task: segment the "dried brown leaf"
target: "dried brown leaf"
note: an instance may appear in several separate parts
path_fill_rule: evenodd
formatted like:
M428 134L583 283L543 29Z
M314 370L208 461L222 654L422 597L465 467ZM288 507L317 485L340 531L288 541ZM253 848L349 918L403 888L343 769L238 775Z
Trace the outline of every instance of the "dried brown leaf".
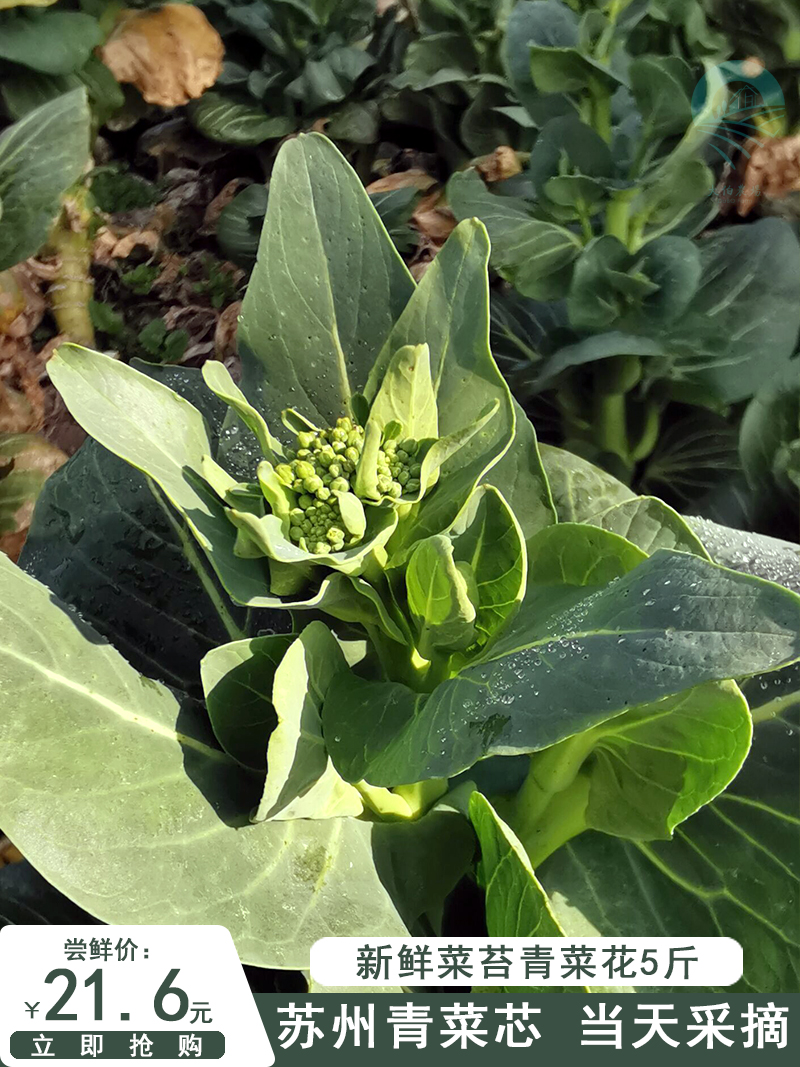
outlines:
M369 193L389 192L401 188L413 187L422 191L426 191L436 184L436 179L422 169L412 168L407 170L395 172L378 179L369 184L365 190Z
M20 263L6 271L0 273L0 333L11 337L20 338L29 336L41 322L47 305L41 288L39 279L28 263Z
M221 71L224 52L223 41L201 10L188 4L166 4L159 9L146 11L122 10L110 36L100 50L100 57L120 82L130 83L138 88L146 102L166 107L182 106L197 97L214 84Z
M417 206L411 217L412 224L419 230L423 237L438 245L442 245L455 227L457 221L451 210L445 205L442 192L437 190L424 197Z
M239 316L241 312L242 302L236 301L225 308L221 313L217 322L214 341L215 345L215 358L224 362L238 355L236 340Z
M152 255L158 250L160 243L160 234L154 229L142 230L138 229L123 233L119 233L108 227L101 227L95 237L93 248L93 258L96 263L105 266L110 266L115 259L126 259L137 247L145 247Z
M486 182L490 183L504 180L522 172L522 167L516 152L509 146L502 145L493 152L474 161L476 168Z
M206 208L203 219L202 234L211 235L215 233L220 215L223 210L234 198L241 189L250 184L249 180L244 178L233 178L222 189L210 202Z
M750 141L745 144L738 169L742 182L742 186L737 205L737 212L742 217L748 216L760 198L779 200L800 189L800 135L791 137L767 139L762 142Z

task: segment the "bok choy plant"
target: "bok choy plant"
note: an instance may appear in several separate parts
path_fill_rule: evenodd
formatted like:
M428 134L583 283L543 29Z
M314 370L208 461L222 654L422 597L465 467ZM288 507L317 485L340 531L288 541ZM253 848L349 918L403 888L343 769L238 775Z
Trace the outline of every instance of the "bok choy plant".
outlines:
M794 767L786 734L793 698L759 694L769 671L789 690L800 651L800 598L791 589L743 572L733 531L708 526L699 534L660 500L640 497L584 460L538 443L494 363L489 347L488 238L480 221L463 221L416 286L350 165L324 137L314 134L287 141L278 155L262 239L240 324L243 377L238 385L218 362L193 370L129 365L77 346L61 346L50 373L72 413L94 438L47 485L20 569L0 560L0 825L40 874L76 904L105 922L220 922L232 930L242 961L264 967L306 968L312 942L325 934L390 936L416 930L473 932L450 892L463 877L486 885L486 923L491 934L600 932L729 933L745 943L746 986L773 991L791 985L798 936L792 898ZM588 899L585 872L606 896ZM753 714L739 684L754 688Z
M698 4L568 3L557 0L522 0L509 15L505 46L506 67L520 101L539 131L523 173L488 188L475 168L452 176L447 195L457 218L481 217L492 239L492 268L514 288L498 292L493 311L497 354L511 370L516 394L521 400L544 395L551 399L559 417L556 440L567 442L629 481L643 474L664 429L674 423L678 404L720 412L750 398L766 379L781 372L796 349L800 316L796 295L800 278L800 249L791 225L769 217L748 225L705 229L719 212L723 193L713 194L725 158L736 153L736 135L725 123L726 108L748 77L746 64L713 65L727 56L725 37L704 22L703 48L682 30L684 14L697 34L703 17ZM763 95L763 113L782 118L785 108L778 82L766 71L754 89Z

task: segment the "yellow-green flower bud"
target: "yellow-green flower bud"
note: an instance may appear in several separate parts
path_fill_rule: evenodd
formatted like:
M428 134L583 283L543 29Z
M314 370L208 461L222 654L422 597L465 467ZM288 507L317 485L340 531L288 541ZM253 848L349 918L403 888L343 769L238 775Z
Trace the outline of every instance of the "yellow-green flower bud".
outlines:
M308 493L316 493L323 485L322 479L315 474L305 478L303 483L304 487Z

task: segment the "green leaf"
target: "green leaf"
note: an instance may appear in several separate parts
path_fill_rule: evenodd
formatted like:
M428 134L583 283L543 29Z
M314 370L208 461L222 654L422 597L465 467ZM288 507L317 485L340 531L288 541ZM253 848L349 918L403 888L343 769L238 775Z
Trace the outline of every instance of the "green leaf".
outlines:
M19 64L45 74L60 75L74 72L88 61L95 46L103 42L98 20L87 14L56 10L51 12L4 15L0 40L0 59Z
M185 521L207 555L225 589L236 602L261 607L280 606L280 600L266 595L268 588L267 576L259 559L243 559L235 554L236 531L219 500L211 493L203 479L203 459L213 453L207 428L200 412L172 390L115 359L72 345L63 345L49 363L51 378L74 417L97 441L154 480Z
M574 107L567 98L561 95L543 98L535 86L531 74L530 44L567 47L578 44L579 24L576 14L560 0L522 0L514 5L508 19L507 30L503 44L503 60L514 92L537 124L541 126L552 116L554 104L557 114L569 113Z
M106 922L222 923L231 931L242 962L264 966L307 968L310 945L320 937L336 933L403 935L406 931L374 865L371 824L352 819L246 824L246 813L252 803L249 774L205 740L203 724L169 690L140 676L76 616L54 602L51 593L2 557L0 561L0 680L16 711L0 724L0 819L5 831L48 881L81 907ZM342 899L349 900L346 918L342 912Z
M692 122L691 98L696 82L692 69L683 59L677 56L650 56L635 57L629 65L630 87L643 121L645 138L664 138L672 136L683 135Z
M360 815L364 809L360 794L340 778L329 759L323 738L320 712L333 676L346 668L344 657L334 637L322 622L312 622L294 642L275 673L272 697L278 721L269 741L267 753L267 780L255 819L326 819Z
M291 635L269 635L223 644L209 651L202 660L200 667L208 714L215 737L225 752L242 765L256 771L264 772L268 741L278 721L272 701L272 684L277 668L294 639Z
M271 433L264 419L258 411L250 405L246 398L234 381L226 366L218 360L208 360L202 367L203 379L210 390L232 408L241 421L255 435L263 455L276 464L283 456L283 449L280 443Z
M63 454L43 437L37 434L21 433L0 433L0 533L14 532L27 526L30 512L49 474L60 466L64 458ZM19 523L21 516L25 516L24 524Z
M473 643L475 636L476 607L470 596L473 584L454 560L454 549L450 538L442 533L419 541L415 546L408 562L405 578L409 608L418 631L418 648L423 658L430 659L437 650L463 650Z
M701 275L701 256L695 244L687 238L669 236L652 240L636 255L630 254L625 245L615 237L607 235L595 239L584 249L575 266L568 299L570 323L577 330L604 330L614 327L652 332L653 325L669 324L684 314L698 288Z
M710 559L701 541L682 517L670 507L657 498L644 496L620 502L601 512L596 512L586 521L624 537L649 555L661 548L687 552Z
M741 422L739 448L742 464L750 487L758 499L759 506L768 515L787 505L797 507L797 486L791 475L792 449L800 437L800 361L794 359L777 375L762 386L748 406Z
M346 104L332 115L325 128L327 136L337 141L351 142L355 145L367 145L377 142L380 129L380 111L376 101L362 101L354 100Z
M216 236L223 254L238 265L250 269L255 262L260 236L267 208L268 198L268 188L260 183L247 186L222 209L217 224Z
M744 947L744 979L724 991L772 995L775 990L793 990L797 986L800 933L797 903L800 832L797 805L798 730L794 713L790 719L775 719L756 725L753 750L739 775L726 791L675 830L674 840L649 844L628 842L598 833L586 833L562 846L537 872L567 936L599 935L621 937L662 935L686 938L713 935L734 937Z
M499 491L492 485L483 485L473 492L447 533L452 542L456 566L465 565L476 586L471 595L476 608L475 627L479 643L484 645L513 616L524 595L527 577L527 557L523 533L515 515Z
M230 604L216 583L193 537L159 492L152 492L146 477L90 439L44 484L20 563L36 578L47 581L54 594L71 605L119 649L136 669L180 689L194 693L200 690L199 661L209 649L244 634L245 612ZM201 409L209 427L213 447L216 443L226 408L207 390L197 369L146 367L146 372L174 388ZM256 613L253 624L279 632L288 628L287 612Z
M7 925L58 924L91 924L97 921L50 885L26 860L19 863L7 864L0 869L0 927Z
M524 848L509 826L502 820L487 799L478 792L473 792L469 801L469 815L480 845L481 857L479 869L479 881L485 892L485 905L487 932L490 937L550 937L563 936L563 932L552 912L545 892L536 877Z
M680 374L726 403L733 403L753 395L767 379L781 372L796 349L800 320L800 305L795 299L800 281L800 247L789 223L766 217L745 228L731 227L719 230L699 244L702 266L699 290L679 324L671 330L670 345L675 354L675 364Z
M543 300L552 300L562 296L568 283L567 270L580 253L582 245L579 236L556 224L532 218L525 201L507 196L500 196L489 191L475 170L454 174L447 186L448 201L457 218L464 219L476 216L485 224L492 242L492 259L495 269L523 294Z
M536 434L532 424L518 403L514 401L515 428L514 437L508 450L487 476L493 486L501 492L526 538L556 521L555 510L547 478L545 474Z
M608 67L573 47L543 47L533 44L530 49L531 76L536 89L545 94L575 94L597 85L612 92L619 84L624 84L623 78Z
M603 470L570 452L547 445L540 445L540 451L543 465L550 487L559 522L585 523L602 514L617 503L635 499L635 494L624 484Z
M369 682L350 674L335 678L325 709L325 729L334 763L344 778L388 785L456 774L485 756L538 750L614 717L629 708L681 692L701 683L777 669L800 657L800 598L776 586L723 569L689 554L660 551L605 587L537 586L531 583L515 622L492 643L482 657L428 694L416 693L399 684Z
M37 108L0 134L0 201L3 205L0 220L0 271L35 254L46 240L50 227L60 208L60 196L81 176L89 157L90 117L85 90L75 89Z
M541 531L528 542L529 583L533 585L550 586L600 586L626 574L647 558L645 553L621 536L586 525L563 522Z
M331 425L348 410L351 393L362 392L373 362L414 290L414 284L357 177L332 144L318 134L299 137L283 146L273 173L266 223L262 234L258 260L243 305L239 334L244 366L242 389L271 425L277 426L281 410L289 403L319 425ZM420 344L430 339L422 336L406 343Z
M427 344L402 346L392 357L371 407L369 420L383 431L392 420L398 422L402 428L402 436L418 441L439 436L437 404L431 373L430 351Z
M295 122L291 117L283 115L270 115L254 103L214 90L208 90L198 99L191 101L187 108L187 113L192 123L199 132L213 141L244 147L256 146L270 139L278 139L295 131Z
M747 703L733 681L708 684L633 710L599 727L588 773L590 786L586 817L588 827L631 840L670 839L676 827L725 790L739 771L750 749L752 726Z
M345 667L344 658L334 637L322 623L312 622L298 638L271 636L236 642L215 649L204 658L201 668L208 709L214 732L226 752L244 765L267 773L264 791L253 821L259 822L266 819L329 818L361 814L363 806L358 792L340 779L330 764L322 737L319 710L333 674Z

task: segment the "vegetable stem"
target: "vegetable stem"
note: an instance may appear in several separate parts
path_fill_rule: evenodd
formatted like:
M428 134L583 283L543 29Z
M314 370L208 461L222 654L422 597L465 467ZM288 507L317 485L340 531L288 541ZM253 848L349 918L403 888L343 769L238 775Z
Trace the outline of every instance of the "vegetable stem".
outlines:
M64 334L68 340L87 347L94 347L95 339L89 308L93 293L93 282L91 276L92 251L89 236L91 217L88 188L80 182L67 192L63 198L62 209L50 234L50 245L59 260L56 276L49 292L52 309L59 333Z
M605 231L607 235L616 236L627 248L629 243L630 211L630 203L635 191L625 190L612 198L606 208Z
M634 361L628 357L620 356L599 363L595 366L593 404L593 440L602 450L617 455L630 467L631 461L627 424L626 393L636 384L641 370L638 360Z
M579 774L569 787L554 797L537 825L524 835L519 835L528 855L534 870L567 841L581 833L588 828L586 816L590 787L590 781L587 775Z

